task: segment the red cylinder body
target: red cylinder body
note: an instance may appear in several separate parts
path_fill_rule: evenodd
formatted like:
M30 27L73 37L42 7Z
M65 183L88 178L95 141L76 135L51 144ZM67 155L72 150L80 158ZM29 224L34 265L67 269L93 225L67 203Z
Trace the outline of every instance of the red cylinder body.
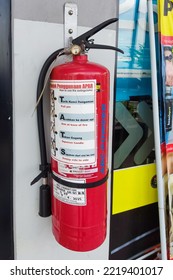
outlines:
M88 62L87 55L79 55L73 57L73 61L61 65L56 67L52 70L50 83L51 99L51 165L52 173L57 177L67 181L84 184L84 188L73 188L59 184L56 180L52 180L52 212L53 232L56 239L61 245L69 249L77 251L87 251L95 249L102 244L106 236L107 198L107 181L98 186L91 188L85 188L85 183L93 183L105 178L108 171L108 137L110 77L108 69L98 64Z

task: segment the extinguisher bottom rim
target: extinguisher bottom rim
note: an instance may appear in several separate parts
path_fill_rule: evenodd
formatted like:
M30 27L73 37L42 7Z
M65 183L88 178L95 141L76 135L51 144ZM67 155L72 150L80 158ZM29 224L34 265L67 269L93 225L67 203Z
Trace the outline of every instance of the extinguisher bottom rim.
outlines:
M62 234L54 227L53 226L52 230L56 241L63 247L70 250L78 252L85 252L94 250L101 246L104 242L106 238L106 231L104 231L104 234L99 232L98 235L95 235L90 238L84 237L86 238L80 238L76 239L66 235L65 236L63 232Z

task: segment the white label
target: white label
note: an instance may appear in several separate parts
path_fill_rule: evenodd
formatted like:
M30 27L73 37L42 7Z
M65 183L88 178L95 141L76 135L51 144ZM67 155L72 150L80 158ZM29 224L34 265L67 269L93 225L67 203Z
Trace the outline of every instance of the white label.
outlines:
M52 156L60 162L68 164L87 165L95 164L97 159L96 158L96 107L95 95L96 89L96 80L90 80L84 81L82 80L75 81L51 81L51 116L51 126Z
M69 204L79 206L85 206L86 204L86 189L81 189L71 188L64 186L63 185L58 183L54 180L53 181L53 193L54 197L63 202ZM79 180L75 183L84 183L84 181L80 180L79 182ZM75 182L73 179L72 183L73 182Z

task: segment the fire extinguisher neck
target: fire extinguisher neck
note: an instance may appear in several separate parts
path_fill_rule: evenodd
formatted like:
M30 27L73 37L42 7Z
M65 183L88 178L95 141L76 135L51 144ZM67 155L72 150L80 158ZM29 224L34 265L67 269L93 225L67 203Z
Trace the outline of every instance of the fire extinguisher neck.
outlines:
M84 63L88 62L88 56L85 54L81 54L79 55L74 55L73 57L73 61L79 63Z

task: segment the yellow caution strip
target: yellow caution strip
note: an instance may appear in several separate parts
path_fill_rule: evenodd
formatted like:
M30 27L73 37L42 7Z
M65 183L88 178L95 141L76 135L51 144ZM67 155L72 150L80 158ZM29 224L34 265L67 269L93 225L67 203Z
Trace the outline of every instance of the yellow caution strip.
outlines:
M140 207L157 202L158 200L157 193L157 189L152 186L154 181L154 177L156 174L156 168L155 164L147 164L147 165L117 170L114 171L113 176L113 185L112 208L112 214L116 214L136 208Z

